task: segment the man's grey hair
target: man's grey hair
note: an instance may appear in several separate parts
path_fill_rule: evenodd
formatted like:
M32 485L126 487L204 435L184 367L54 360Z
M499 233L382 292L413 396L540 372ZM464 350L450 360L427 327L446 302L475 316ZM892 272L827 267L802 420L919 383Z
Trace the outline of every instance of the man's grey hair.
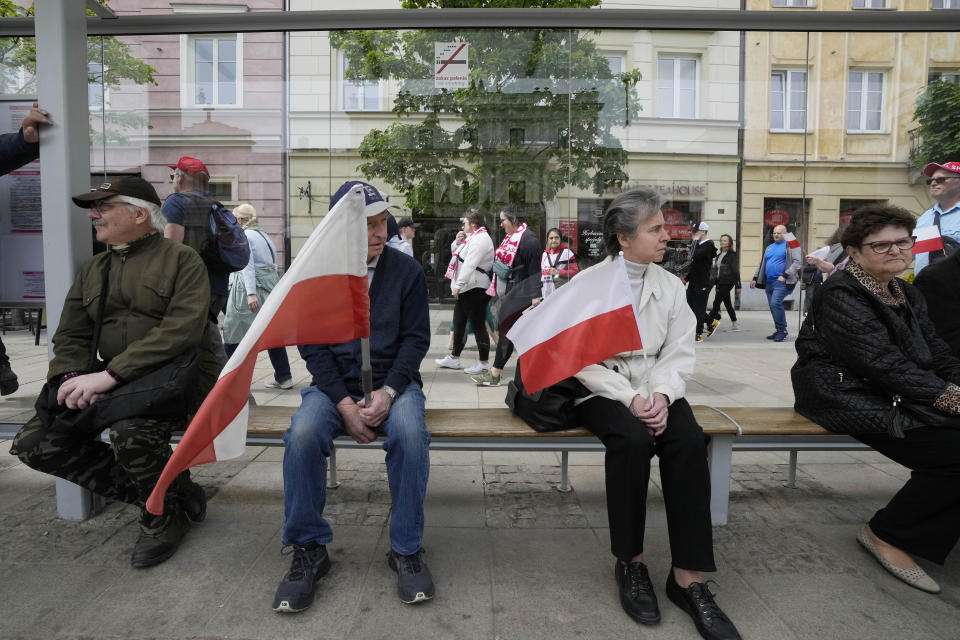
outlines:
M628 237L634 237L642 223L653 216L661 209L662 201L659 195L652 189L645 187L638 187L623 193L614 200L605 213L603 227L603 237L605 250L609 256L613 257L618 255L621 250L618 235L622 234Z
M118 195L120 200L130 205L147 210L150 216L151 226L158 232L163 233L165 229L167 222L166 218L162 212L160 206L154 203L137 198L123 195Z

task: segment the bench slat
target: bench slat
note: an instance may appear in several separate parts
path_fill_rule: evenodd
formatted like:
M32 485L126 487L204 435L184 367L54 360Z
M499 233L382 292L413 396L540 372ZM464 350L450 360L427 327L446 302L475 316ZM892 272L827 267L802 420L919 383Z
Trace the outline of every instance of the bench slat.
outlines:
M737 407L723 410L741 425L744 435L823 435L831 433L788 407Z

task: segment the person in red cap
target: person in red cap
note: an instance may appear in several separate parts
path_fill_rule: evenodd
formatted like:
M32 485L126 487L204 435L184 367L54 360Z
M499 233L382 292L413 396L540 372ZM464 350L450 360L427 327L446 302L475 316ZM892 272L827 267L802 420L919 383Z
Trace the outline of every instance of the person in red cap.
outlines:
M167 197L162 206L162 211L167 221L164 231L164 237L193 247L198 251L208 231L204 227L208 222L213 199L206 194L210 173L202 160L189 156L181 156L175 165L167 165L172 170L171 179L175 192ZM215 340L212 354L205 354L201 366L203 381L216 380L227 359L217 323L220 312L224 311L229 291L227 274L214 271L207 268L210 290L209 320Z
M923 227L938 226L945 245L953 244L949 241L960 242L960 162L950 161L942 164L930 163L925 166L923 172L928 177L927 182L930 186L930 195L936 202L932 208L928 210L918 218L915 232ZM943 251L919 253L915 258L914 274L919 274L924 267L948 255Z

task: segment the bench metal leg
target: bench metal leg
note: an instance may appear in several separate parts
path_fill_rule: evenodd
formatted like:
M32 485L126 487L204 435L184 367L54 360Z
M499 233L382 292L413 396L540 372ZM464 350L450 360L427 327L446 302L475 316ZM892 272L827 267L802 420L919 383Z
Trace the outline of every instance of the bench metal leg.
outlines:
M327 489L334 489L339 488L340 484L337 478L336 448L334 446L331 450L328 463L329 463L329 473L327 485Z
M710 501L711 518L714 525L727 525L730 488L730 478L732 458L732 445L733 437L729 435L712 435L708 450L709 459L711 496Z
M788 481L787 486L791 488L796 488L796 482L798 453L798 452L792 449L789 453L789 458Z
M58 515L65 520L78 521L83 521L94 515L103 509L105 505L105 501L103 497L66 480L57 477L56 482L56 495Z
M565 493L571 491L568 475L568 462L569 452L564 449L561 453L561 479L560 484L557 488L558 491Z

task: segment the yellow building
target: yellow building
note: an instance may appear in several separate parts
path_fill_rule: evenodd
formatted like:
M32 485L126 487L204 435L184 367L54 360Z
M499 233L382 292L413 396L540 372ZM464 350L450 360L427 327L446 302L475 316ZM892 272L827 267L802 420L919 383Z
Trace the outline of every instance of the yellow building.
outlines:
M747 33L745 37L744 55L745 77L744 98L745 120L742 187L741 272L745 281L752 277L767 242L771 223L788 219L787 224L809 251L820 246L856 207L868 201L883 201L902 206L918 215L933 205L919 171L910 166L915 100L929 81L947 74L951 79L960 67L960 37L951 33ZM936 0L817 0L747 0L747 9L770 11L930 11Z

